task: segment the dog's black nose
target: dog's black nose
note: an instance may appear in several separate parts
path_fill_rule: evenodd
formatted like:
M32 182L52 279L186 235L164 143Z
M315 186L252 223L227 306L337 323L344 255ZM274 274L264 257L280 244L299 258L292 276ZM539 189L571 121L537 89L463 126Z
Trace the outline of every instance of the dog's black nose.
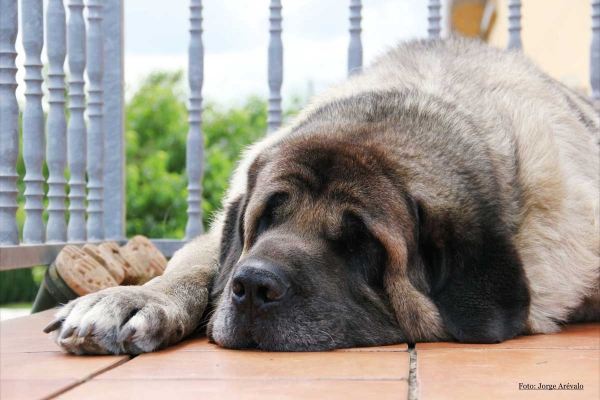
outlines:
M253 316L260 312L266 311L271 308L279 306L280 302L288 295L290 288L290 282L285 272L279 267L269 262L261 261L248 261L241 265L233 278L232 285L232 300L241 312L248 313Z

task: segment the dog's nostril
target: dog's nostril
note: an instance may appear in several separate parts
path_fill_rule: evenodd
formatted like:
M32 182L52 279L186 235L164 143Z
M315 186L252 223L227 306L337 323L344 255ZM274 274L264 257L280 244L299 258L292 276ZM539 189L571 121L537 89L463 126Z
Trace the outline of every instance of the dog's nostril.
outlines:
M281 296L276 293L276 291L266 286L262 286L257 289L257 292L256 297L262 301L263 303L267 303L280 300Z
M240 312L248 312L250 309L252 312L263 311L276 307L286 296L290 287L290 283L288 277L281 268L269 263L255 262L241 265L236 272L231 283L231 300Z
M243 297L245 293L245 289L244 285L240 282L238 281L234 281L232 287L232 291L235 295L239 297Z

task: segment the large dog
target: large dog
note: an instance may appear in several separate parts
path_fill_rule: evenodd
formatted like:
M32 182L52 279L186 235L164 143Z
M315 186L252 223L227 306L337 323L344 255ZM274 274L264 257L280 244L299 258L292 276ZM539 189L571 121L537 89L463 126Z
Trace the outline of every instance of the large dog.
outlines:
M520 334L557 332L563 322L598 319L600 313L599 278L600 252L599 211L599 118L597 105L549 78L518 52L501 51L471 40L410 42L393 49L363 72L315 99L292 123L248 149L235 174L221 214L206 234L196 238L173 256L165 274L140 287L114 287L73 301L57 312L57 319L47 328L61 347L75 354L138 353L154 351L182 340L206 320L209 339L224 347L288 351L328 350L341 347L383 345L404 342L448 340L489 343L506 340Z

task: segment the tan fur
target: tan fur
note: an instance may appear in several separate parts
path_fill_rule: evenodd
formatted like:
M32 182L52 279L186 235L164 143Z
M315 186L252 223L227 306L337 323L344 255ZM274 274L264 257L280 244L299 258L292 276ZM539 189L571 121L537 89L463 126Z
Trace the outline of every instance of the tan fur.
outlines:
M260 155L284 142L322 107L341 99L355 98L365 93L407 93L402 106L427 122L431 114L463 135L477 137L478 149L490 159L499 190L487 194L502 204L500 220L510 230L527 278L531 300L527 329L529 333L553 333L571 316L590 315L590 310L600 299L598 287L600 259L600 194L599 108L565 88L545 75L520 53L502 51L474 41L454 38L450 40L406 44L389 52L364 71L314 99L308 107L288 125L248 148L232 178L229 191L223 202L225 208L247 190L249 169ZM196 326L206 305L209 286L218 268L217 262L224 219L221 214L211 225L210 232L192 241L177 253L169 263L164 276L156 278L141 288L149 300L158 302L175 314L185 314L178 322L186 333ZM380 239L388 240L386 247L396 249L391 258L396 261L386 276L386 285L399 321L409 336L433 340L447 338L435 305L411 285L406 268L406 252L394 231L381 229ZM454 200L444 192L448 183L435 176L418 176L419 167L434 171L436 159L419 157L406 142L395 156L404 157L414 178L407 187L413 197L425 201L433 211L456 214L456 219L473 211L468 206L456 211ZM71 352L118 352L108 339L87 348L75 345L76 341L65 339L56 341ZM70 305L58 316L77 321L86 313L100 318L101 313L90 314L85 298ZM158 341L138 330L144 350L172 343L181 336L166 328L164 337ZM122 294L111 292L112 306L133 307L124 289ZM346 129L344 119L334 127L327 127L330 136L334 138ZM451 148L454 157L464 162L467 155ZM406 315L414 317L412 326L401 319ZM380 132L382 138L393 133ZM374 124L367 129L378 129Z
M352 78L315 99L292 123L250 148L233 177L229 200L240 194L246 186L246 171L258 154L278 142L320 106L336 99L354 96L363 92L398 90L415 88L452 103L462 112L476 119L497 134L489 136L501 179L508 183L516 173L524 191L522 211L512 209L506 219L520 221L516 243L529 281L532 299L528 324L531 333L550 333L555 331L586 298L598 297L597 283L599 278L600 252L599 160L598 131L600 125L598 105L594 107L567 91L568 95L594 124L589 130L585 128L560 94L566 91L553 82L518 52L502 52L468 40L454 39L447 43L448 53L402 47L384 56L362 74ZM506 167L505 160L510 155L510 144L514 139L518 152L519 172ZM415 106L426 110L430 105L424 99L414 98ZM479 85L469 85L475 80Z

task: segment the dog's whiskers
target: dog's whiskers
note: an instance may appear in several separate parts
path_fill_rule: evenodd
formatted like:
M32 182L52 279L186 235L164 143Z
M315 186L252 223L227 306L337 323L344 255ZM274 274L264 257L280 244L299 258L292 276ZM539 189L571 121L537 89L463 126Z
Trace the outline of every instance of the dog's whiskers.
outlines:
M329 337L333 345L334 344L335 346L335 341L333 337L327 332L323 330L317 329L317 331L323 333Z

